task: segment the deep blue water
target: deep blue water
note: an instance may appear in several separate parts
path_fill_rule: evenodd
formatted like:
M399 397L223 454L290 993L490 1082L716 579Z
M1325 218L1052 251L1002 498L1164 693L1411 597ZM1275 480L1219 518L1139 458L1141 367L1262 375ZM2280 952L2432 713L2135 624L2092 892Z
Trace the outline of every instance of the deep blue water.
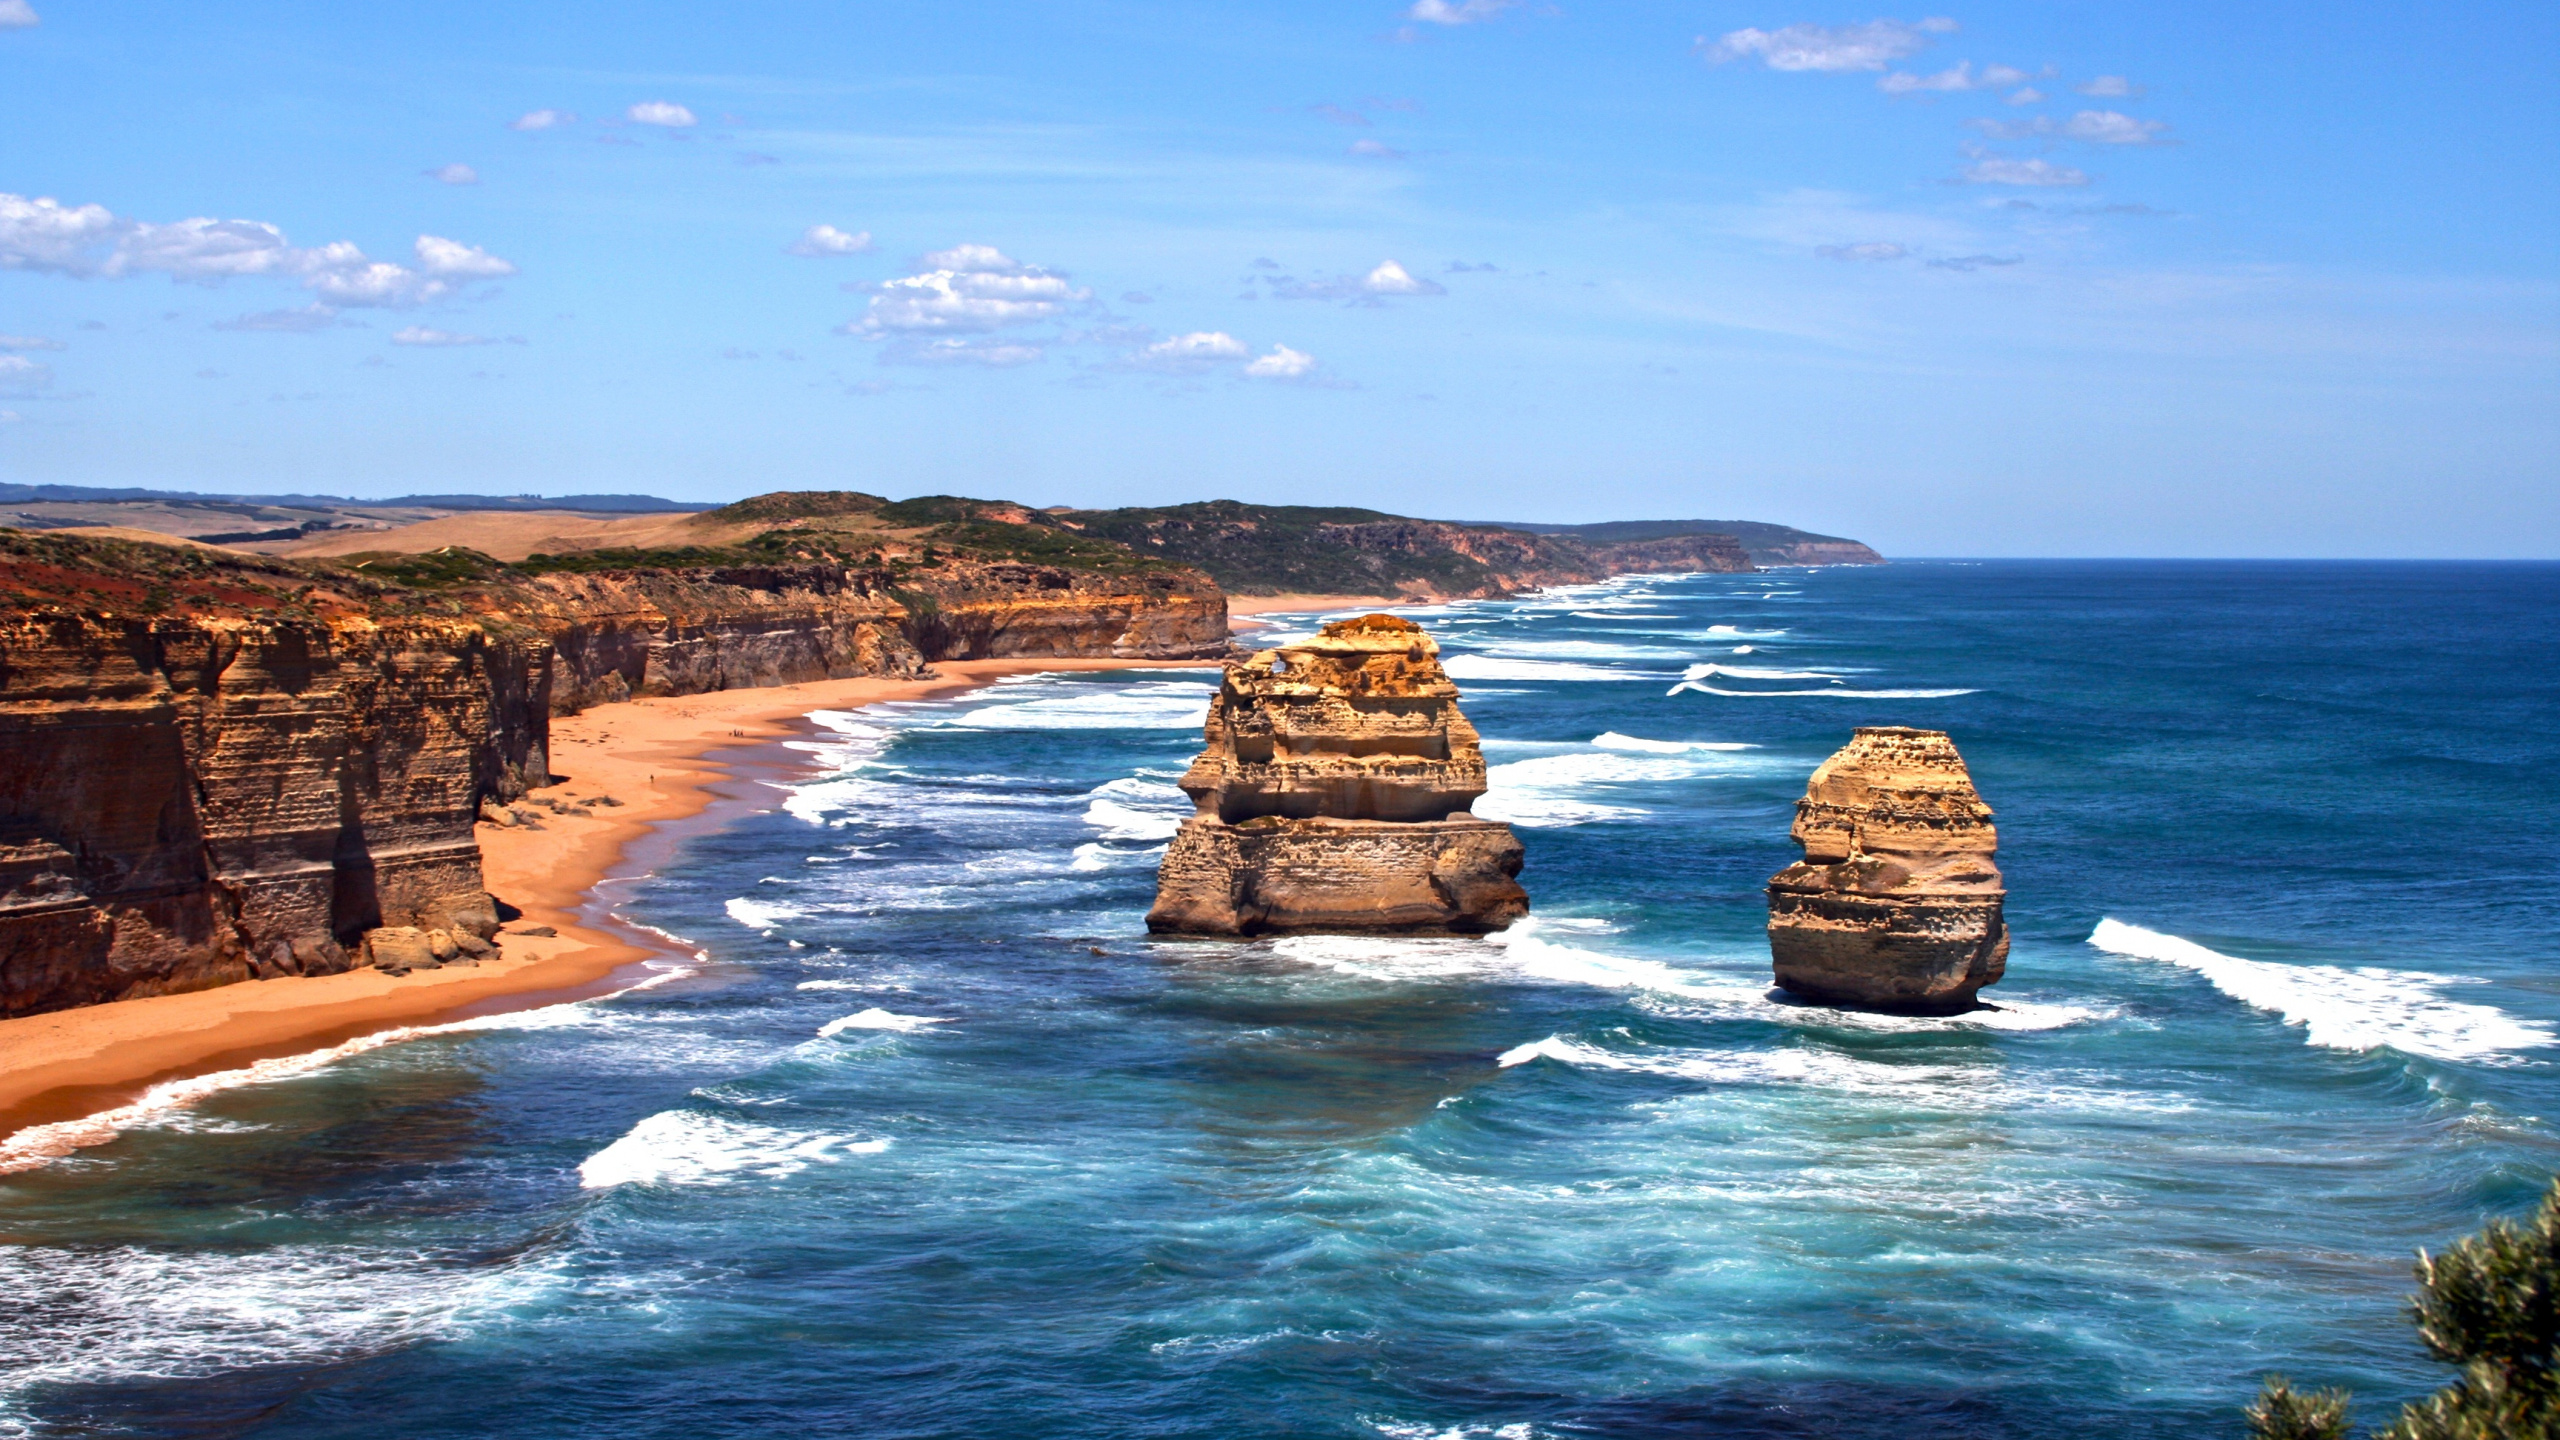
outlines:
M2532 1204L2560 1156L2560 566L1997 562L1664 579L1428 611L1496 768L1484 812L1521 826L1536 916L1496 940L1149 941L1140 922L1210 676L1163 672L1026 679L951 701L834 715L616 903L681 942L650 987L375 1050L301 1077L231 1090L50 1168L0 1180L0 1434L370 1436L2160 1436L2228 1435L2262 1371L2359 1389L2366 1416L2442 1382L2400 1315L2412 1253ZM1808 771L1862 722L1948 729L1998 814L2016 944L1995 1011L1903 1020L1787 1004L1768 993L1761 883L1794 856L1785 832Z

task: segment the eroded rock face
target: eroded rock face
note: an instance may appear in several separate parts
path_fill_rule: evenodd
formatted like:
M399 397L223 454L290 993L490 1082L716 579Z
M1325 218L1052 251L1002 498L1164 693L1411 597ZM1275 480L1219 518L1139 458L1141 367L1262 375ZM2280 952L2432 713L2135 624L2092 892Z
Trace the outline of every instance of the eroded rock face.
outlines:
M1978 990L2002 978L2009 942L2002 915L2005 890L1995 863L1996 830L1956 748L1944 732L1891 727L1858 728L1852 741L1814 772L1790 835L1805 848L1805 859L1771 878L1768 928L1777 983L1792 993L1818 1001L1916 1013L1957 1013L1974 1006Z
M549 645L463 619L53 616L0 622L0 1016L199 988L259 976L330 973L358 962L367 933L388 925L487 936L498 924L471 827L482 800L544 782Z
M1436 645L1411 621L1373 614L1327 626L1319 637L1229 665L1205 726L1206 746L1180 784L1198 808L1169 846L1148 926L1158 932L1241 934L1289 930L1489 931L1505 927L1527 912L1527 896L1516 882L1524 852L1506 825L1475 818L1467 809L1486 787L1478 735L1457 708L1457 689L1439 665Z

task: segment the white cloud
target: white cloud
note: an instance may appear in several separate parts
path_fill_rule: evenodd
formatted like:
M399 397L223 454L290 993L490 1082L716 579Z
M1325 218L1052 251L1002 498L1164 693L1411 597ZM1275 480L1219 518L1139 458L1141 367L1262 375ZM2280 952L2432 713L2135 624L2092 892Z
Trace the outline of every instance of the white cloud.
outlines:
M0 409L0 425L22 423L25 417L20 413L13 410Z
M326 300L337 304L403 306L438 298L453 291L459 281L513 274L516 267L478 248L434 236L419 236L415 245L419 268L371 260L350 241L310 248L294 247L278 227L264 222L197 217L161 224L124 219L98 205L64 206L55 200L0 193L0 268L113 278L148 272L165 273L178 280L209 285L257 274L295 278Z
M1966 183L2041 187L2080 186L2090 183L2090 176L2077 168L2056 165L2043 159L2016 159L2001 157L1986 157L1967 167L1960 178Z
M508 128L519 131L537 131L576 123L577 117L574 113L548 108L531 111L510 122Z
M41 19L26 0L0 0L0 29L26 28L38 25Z
M1389 258L1372 270L1361 282L1362 288L1370 294L1383 295L1444 295L1445 288L1434 282L1412 276L1396 261Z
M64 342L41 336L0 334L0 351L22 351L31 350L60 351L68 348Z
M1515 7L1521 0L1460 0L1454 4L1447 0L1417 0L1405 14L1409 20L1446 26L1460 26L1490 20Z
M1711 45L1699 40L1710 60L1716 63L1757 55L1773 70L1830 73L1883 70L1890 62L1908 57L1931 45L1935 36L1954 32L1960 27L1951 19L1936 16L1912 24L1890 19L1833 27L1804 23L1769 32L1753 28L1729 32Z
M0 394L27 394L51 384L55 375L50 366L20 355L0 354Z
M2092 143L2118 145L2145 145L2159 143L2158 136L2169 128L2164 122L2137 119L2119 112L2083 110L2062 126L2062 133L2068 137Z
M686 106L664 101L648 101L631 105L625 113L628 120L634 123L671 128L686 128L698 124L697 117Z
M1903 246L1889 242L1863 242L1849 245L1825 245L1816 248L1816 254L1825 258L1852 261L1888 261L1902 258L1910 252Z
M448 185L477 185L480 178L476 170L470 165L457 162L430 169L422 173Z
M824 223L810 226L797 241L786 248L786 253L810 257L828 257L866 253L875 248L869 231L849 233Z
M966 244L924 256L920 272L879 284L864 317L841 328L844 332L874 338L896 335L981 332L1051 319L1092 298L1089 290L1071 286L1065 277L1014 261L991 246Z
M1996 88L2020 83L2032 78L2027 72L2005 65L1994 64L1985 67L1979 78L1979 85L1983 88Z
M1370 138L1361 138L1352 142L1348 148L1348 154L1366 157L1390 159L1405 159L1405 152L1393 148L1380 141Z
M494 339L473 334L460 333L424 326L408 326L390 336L391 343L407 346L436 347L457 347L487 345L497 343Z
M2099 76L2074 87L2079 93L2095 98L2139 98L2145 93L2144 88L2134 84L2122 76Z
M1905 94L1919 92L1962 92L1976 88L1978 83L1972 75L1970 62L1961 62L1948 69L1926 76L1905 72L1892 72L1878 80L1878 88L1888 94Z
M1011 368L1038 362L1044 358L1045 350L1038 344L953 338L909 340L891 346L881 353L881 363L932 365L972 365L993 368Z
M1395 260L1387 259L1364 276L1342 275L1323 280L1297 281L1281 277L1268 277L1274 299L1348 300L1357 303L1377 304L1386 296L1445 296L1447 289L1436 282L1413 276Z
M2048 98L2045 93L2030 87L2024 87L2006 97L2006 103L2015 106L2020 106L2040 103Z
M414 248L423 269L432 275L475 278L493 278L518 273L514 265L489 254L483 249L440 237L422 234L415 242Z
M1248 359L1251 352L1243 342L1224 332L1195 332L1168 338L1147 346L1130 358L1130 363L1145 368L1181 373L1195 373L1221 364Z
M1243 373L1251 378L1288 380L1301 379L1313 373L1319 365L1315 357L1276 342L1270 353L1255 359L1245 366Z

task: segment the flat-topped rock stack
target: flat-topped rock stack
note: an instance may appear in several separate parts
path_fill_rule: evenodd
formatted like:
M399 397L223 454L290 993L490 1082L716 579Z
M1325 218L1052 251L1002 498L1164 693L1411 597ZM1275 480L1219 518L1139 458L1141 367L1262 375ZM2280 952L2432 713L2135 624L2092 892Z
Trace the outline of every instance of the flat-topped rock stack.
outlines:
M1806 857L1770 879L1768 927L1777 985L1807 999L1913 1013L1954 1014L1975 1006L1977 991L2002 979L2009 942L2002 914L2005 890L1995 863L1996 831L1959 753L1945 732L1892 727L1857 728L1853 740L1814 771L1791 831Z
M1437 645L1413 621L1370 614L1326 626L1318 636L1228 665L1205 726L1206 746L1180 783L1197 807L1168 847L1148 925L1155 932L1235 935L1277 931L1426 931L1476 933L1501 929L1528 912L1527 896L1516 882L1524 852L1509 827L1468 813L1487 785L1479 738L1457 706L1458 691L1439 664Z

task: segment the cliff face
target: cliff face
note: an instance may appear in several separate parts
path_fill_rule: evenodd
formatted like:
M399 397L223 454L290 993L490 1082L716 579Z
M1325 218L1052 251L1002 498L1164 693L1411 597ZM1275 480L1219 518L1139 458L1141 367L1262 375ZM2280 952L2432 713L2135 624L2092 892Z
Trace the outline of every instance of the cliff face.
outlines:
M1162 566L1113 572L945 556L896 567L817 562L527 573L458 551L398 558L379 573L182 547L0 532L0 1016L282 975L326 973L362 963L424 963L460 936L467 951L496 927L472 829L480 804L547 783L548 716L611 700L867 675L918 675L929 659L1022 656L1186 657L1226 651L1225 597L1204 575Z
M1856 730L1852 741L1815 771L1791 832L1806 856L1769 881L1769 929L1776 982L1788 991L1816 1000L1924 1013L1956 1013L1971 1007L1979 990L2002 979L2009 945L1991 809L1982 802L1956 749L1945 732L1876 726Z
M1374 615L1327 626L1318 637L1230 665L1205 725L1206 746L1180 783L1197 807L1168 847L1148 925L1158 932L1245 934L1279 930L1428 930L1478 932L1503 928L1527 912L1527 896L1516 883L1523 851L1507 826L1474 818L1467 809L1486 787L1478 735L1456 707L1457 690L1438 663L1436 646L1412 621Z
M0 989L0 1016L204 987L264 974L329 973L358 962L366 933L387 924L487 936L497 925L471 830L479 798L544 783L549 647L466 620L348 616L272 619L22 615L0 626Z
M1610 574L1710 572L1717 573L1749 573L1758 567L1735 536L1717 533L1703 533L1651 540L1588 547L1596 562Z

